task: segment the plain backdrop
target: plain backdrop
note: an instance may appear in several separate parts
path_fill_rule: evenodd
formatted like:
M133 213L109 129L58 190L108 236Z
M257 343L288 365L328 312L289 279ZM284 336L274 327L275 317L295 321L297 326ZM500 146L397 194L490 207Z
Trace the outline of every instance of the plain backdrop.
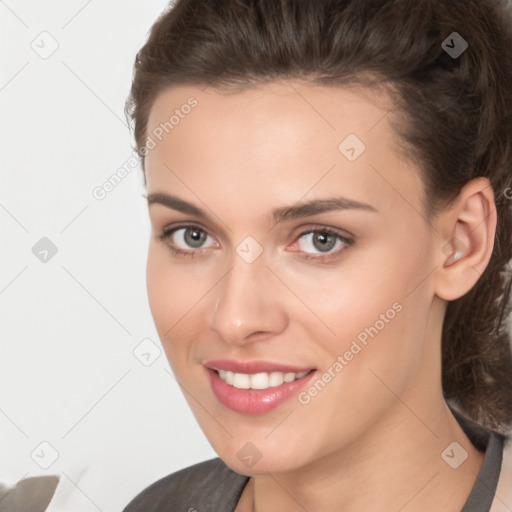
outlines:
M60 474L61 480L51 511L120 511L144 486L173 471L216 455L193 418L164 356L151 318L145 287L145 268L149 229L141 169L134 169L101 200L92 193L133 156L133 142L122 110L130 88L134 56L147 37L148 30L167 4L165 0L72 0L30 1L0 0L0 235L2 240L0 260L0 481L12 484L25 477L43 474Z

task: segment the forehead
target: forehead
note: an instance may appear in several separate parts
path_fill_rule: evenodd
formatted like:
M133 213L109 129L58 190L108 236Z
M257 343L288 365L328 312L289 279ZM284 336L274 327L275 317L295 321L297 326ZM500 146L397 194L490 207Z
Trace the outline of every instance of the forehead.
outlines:
M420 200L422 185L412 163L404 159L399 150L399 141L390 124L394 105L388 96L364 89L319 86L296 82L276 82L234 93L192 86L177 86L164 91L156 99L149 115L147 135L154 140L154 145L145 158L148 192L179 187L189 198L191 191L219 195L224 191L237 192L275 202L296 202L307 193L310 199L333 191L346 192L351 199L365 201L372 197L381 204L397 202L398 197L417 204Z
M345 133L356 133L361 137L374 129L386 117L392 112L394 106L392 100L385 94L359 87L346 88L315 85L299 81L280 81L259 85L239 92L225 91L204 87L182 85L169 88L158 95L151 109L148 121L148 133L169 121L173 114L178 114L179 118L172 121L172 132L187 135L187 122L182 122L188 117L201 119L201 126L193 126L198 139L208 134L220 137L227 134L232 137L237 133L241 139L247 130L251 130L251 135L259 137L253 143L268 140L278 135L301 136L312 130L337 138ZM196 105L189 109L192 97ZM380 127L386 130L387 123Z

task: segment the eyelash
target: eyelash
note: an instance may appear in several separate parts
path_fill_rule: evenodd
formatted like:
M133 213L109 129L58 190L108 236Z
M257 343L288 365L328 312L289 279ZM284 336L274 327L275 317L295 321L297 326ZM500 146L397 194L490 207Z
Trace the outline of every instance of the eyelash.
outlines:
M296 238L297 241L305 235L313 233L320 233L334 236L343 242L344 246L336 251L325 256L316 256L306 253L300 257L307 260L314 260L324 262L338 258L341 254L343 252L354 244L354 239L348 238L329 228L322 226L314 226L314 227L300 233ZM194 224L182 224L171 228L167 228L162 231L162 233L156 236L157 239L164 242L170 238L176 231L186 228L193 228L204 233L209 234L199 226ZM190 251L185 251L168 244L169 250L176 256L193 258L203 251L203 249L199 249Z

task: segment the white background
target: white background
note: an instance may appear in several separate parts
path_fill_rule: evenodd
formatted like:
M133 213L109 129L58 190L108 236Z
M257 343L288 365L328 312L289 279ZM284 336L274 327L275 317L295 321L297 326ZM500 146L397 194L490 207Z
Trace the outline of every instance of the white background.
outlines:
M165 0L137 1L22 1L8 0L0 2L0 231L1 243L0 273L0 481L12 484L26 476L57 473L62 478L51 511L120 511L136 493L157 479L187 465L216 456L191 414L163 353L147 368L133 355L134 348L147 337L160 347L148 305L145 284L145 266L149 229L141 169L134 170L102 200L95 199L91 191L105 182L133 153L133 142L124 117L124 103L130 88L134 56L146 39L149 28L167 4ZM59 251L46 262L39 261L31 249L42 237L48 237ZM49 51L55 39L59 48L45 60L31 48L32 43L40 52ZM40 442L48 442L58 453L58 458L46 471L38 465L51 463L53 450Z

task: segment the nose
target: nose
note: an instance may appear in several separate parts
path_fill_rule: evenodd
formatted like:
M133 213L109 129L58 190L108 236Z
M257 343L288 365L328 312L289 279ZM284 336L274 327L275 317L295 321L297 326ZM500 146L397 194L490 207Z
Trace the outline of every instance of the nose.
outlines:
M248 263L235 254L233 260L231 269L217 286L213 309L209 321L209 327L213 330L227 343L233 345L245 345L260 341L267 340L273 336L284 331L288 324L288 317L283 299L283 285L267 267L264 258L260 257L252 263Z

